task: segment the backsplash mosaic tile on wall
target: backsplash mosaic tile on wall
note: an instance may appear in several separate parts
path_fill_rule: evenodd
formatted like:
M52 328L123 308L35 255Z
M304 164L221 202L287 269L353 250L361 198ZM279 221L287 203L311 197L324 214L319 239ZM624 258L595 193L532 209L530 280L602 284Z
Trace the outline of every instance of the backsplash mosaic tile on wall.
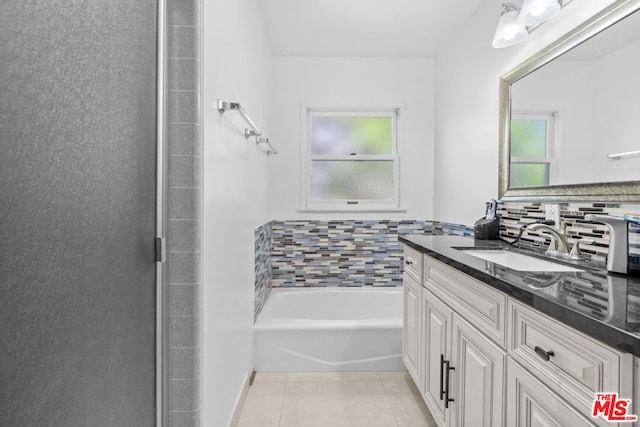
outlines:
M595 203L591 204L565 203L560 205L560 221L571 245L580 240L591 242L580 246L584 254L596 261L605 262L608 254L609 244L609 233L606 225L586 219L585 215L589 214L610 215L640 215L640 205L634 204L606 204ZM516 237L522 225L545 218L545 205L538 203L505 203L499 205L498 213L501 218L500 232L502 237L512 239ZM630 224L629 231L629 246L631 262L637 265L640 264L640 227ZM543 248L548 246L550 242L547 234L526 230L521 239L522 244L528 246L536 248Z
M399 233L411 233L432 234L433 222L427 221L403 220L399 221L383 220L335 220L329 221L307 220L273 221L271 253L272 278L271 285L275 287L344 286L397 286L402 284L401 267L403 249L397 238Z

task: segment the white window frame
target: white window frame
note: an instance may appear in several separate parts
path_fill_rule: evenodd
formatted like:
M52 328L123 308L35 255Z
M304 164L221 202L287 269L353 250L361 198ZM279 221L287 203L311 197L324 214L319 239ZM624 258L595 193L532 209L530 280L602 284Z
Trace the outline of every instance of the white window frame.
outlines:
M399 108L345 108L313 108L307 107L303 109L302 119L303 123L302 129L301 200L301 210L326 211L392 211L399 210L399 165L398 134ZM383 160L393 162L393 198L386 200L367 200L363 199L357 200L340 199L330 200L311 200L312 164L314 160L361 161ZM311 155L311 121L313 117L324 117L388 117L392 119L392 153L387 155Z
M546 139L546 158L522 157L516 157L510 156L510 163L533 163L538 164L545 163L549 165L549 185L556 181L556 156L558 133L558 111L520 111L512 113L512 119L539 120L543 120L547 123L546 128L547 132Z

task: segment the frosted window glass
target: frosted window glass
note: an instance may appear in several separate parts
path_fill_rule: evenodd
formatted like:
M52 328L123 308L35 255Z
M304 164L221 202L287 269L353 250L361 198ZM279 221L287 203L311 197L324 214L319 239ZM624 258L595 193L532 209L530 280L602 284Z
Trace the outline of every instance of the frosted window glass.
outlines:
M511 156L525 158L547 158L547 121L543 119L512 119L511 124Z
M510 187L516 188L538 186L545 186L549 185L549 163L511 163L510 172Z
M311 154L316 155L347 155L351 154L364 155L392 154L393 138L392 117L338 117L314 116L311 120Z
M331 161L317 160L312 162L311 193L312 200L365 200L369 199L386 200L394 199L394 180L393 161Z

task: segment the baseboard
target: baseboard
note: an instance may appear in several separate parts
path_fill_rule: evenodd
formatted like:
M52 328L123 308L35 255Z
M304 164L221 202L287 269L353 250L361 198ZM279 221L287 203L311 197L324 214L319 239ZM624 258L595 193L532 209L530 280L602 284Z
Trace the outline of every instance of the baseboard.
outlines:
M242 388L235 403L230 422L229 427L235 427L238 425L243 407L249 390L251 376L252 372L248 372L245 377Z

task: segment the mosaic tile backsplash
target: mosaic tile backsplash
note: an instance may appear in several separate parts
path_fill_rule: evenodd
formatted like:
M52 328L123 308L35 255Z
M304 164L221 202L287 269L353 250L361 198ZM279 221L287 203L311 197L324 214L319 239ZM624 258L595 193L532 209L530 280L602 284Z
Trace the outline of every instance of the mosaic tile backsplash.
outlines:
M626 214L638 216L640 212L640 205L600 204L596 203L590 204L560 204L560 221L571 245L580 240L591 241L588 244L584 243L580 246L584 255L589 256L593 261L605 262L609 248L609 233L606 225L585 219L586 214L614 215L621 216ZM521 226L539 219L545 219L545 205L538 203L508 203L499 205L498 214L501 218L500 230L501 236L510 240L516 237ZM640 266L640 227L633 225L629 225L629 246L631 263ZM526 230L521 239L521 245L536 248L546 248L550 242L547 234Z
M432 234L433 222L427 221L403 220L399 221L383 220L334 220L330 221L306 220L273 221L271 253L272 278L271 285L275 287L344 286L397 286L402 284L401 267L403 248L398 239L398 233L409 233Z
M262 309L268 297L270 290L269 284L271 277L271 257L270 253L271 249L271 222L267 222L254 230L255 245L254 250L255 274L254 321Z

